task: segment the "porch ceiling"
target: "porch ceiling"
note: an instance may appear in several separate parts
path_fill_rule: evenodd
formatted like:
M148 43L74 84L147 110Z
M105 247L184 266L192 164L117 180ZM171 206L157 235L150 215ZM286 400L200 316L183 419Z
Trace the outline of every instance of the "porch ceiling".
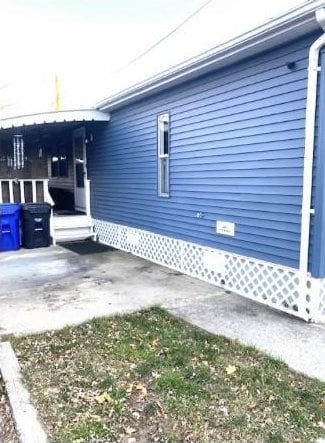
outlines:
M107 122L111 119L108 113L99 111L94 109L88 109L86 110L82 110L62 111L43 113L12 117L0 120L0 130L24 128L33 127L43 125L52 125L65 124L66 126L70 124L73 127L84 122Z

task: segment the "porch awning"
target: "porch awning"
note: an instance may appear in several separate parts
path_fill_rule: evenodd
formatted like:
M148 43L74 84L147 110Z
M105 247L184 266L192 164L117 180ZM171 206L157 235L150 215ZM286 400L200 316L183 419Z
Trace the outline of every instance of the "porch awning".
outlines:
M96 110L97 109L88 109L84 110L79 110L61 111L42 113L19 116L0 120L0 130L3 130L13 128L19 128L45 124L66 123L89 122L107 122L111 119L109 113Z

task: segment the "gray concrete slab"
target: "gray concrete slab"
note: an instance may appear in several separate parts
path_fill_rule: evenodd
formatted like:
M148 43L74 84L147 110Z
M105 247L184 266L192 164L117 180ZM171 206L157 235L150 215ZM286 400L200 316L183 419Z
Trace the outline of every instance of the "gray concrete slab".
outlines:
M325 326L312 324L239 296L233 293L224 294L219 297L207 297L203 300L194 300L189 304L174 306L167 306L170 312L212 333L225 336L229 338L236 339L245 344L252 345L265 352L284 361L294 370L325 381Z
M173 305L183 304L193 297L198 299L223 294L222 290L126 253L114 250L86 255L80 255L58 246L55 247L21 251L0 254L0 334L21 334L61 328L68 324L77 324L94 317L134 311L156 305L172 303Z
M60 328L68 324L76 324L94 317L129 312L155 305L161 305L174 314L213 333L224 335L254 346L285 361L294 369L325 381L325 326L309 324L296 318L271 309L208 284L120 251L112 250L86 255L80 255L61 247L57 246L50 248L20 251L0 254L0 334L19 334Z

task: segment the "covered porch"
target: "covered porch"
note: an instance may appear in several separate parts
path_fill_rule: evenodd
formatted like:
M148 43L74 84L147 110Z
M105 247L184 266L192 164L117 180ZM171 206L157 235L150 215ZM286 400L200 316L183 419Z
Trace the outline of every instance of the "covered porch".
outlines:
M90 181L87 174L87 154L91 149L96 129L109 121L109 114L94 110L84 110L80 111L65 111L37 114L0 120L0 203L49 203L52 207L50 227L53 244L63 241L91 238L95 237L90 207Z

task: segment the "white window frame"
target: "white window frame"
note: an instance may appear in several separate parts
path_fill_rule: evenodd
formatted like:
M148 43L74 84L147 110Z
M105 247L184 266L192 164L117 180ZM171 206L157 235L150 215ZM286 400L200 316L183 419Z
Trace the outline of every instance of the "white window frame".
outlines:
M170 143L170 116L169 112L159 113L157 120L157 126L158 148L158 196L163 197L169 197L170 193L169 172ZM165 138L164 136L165 130L161 127L167 123L168 125L168 144L167 155L165 152Z

